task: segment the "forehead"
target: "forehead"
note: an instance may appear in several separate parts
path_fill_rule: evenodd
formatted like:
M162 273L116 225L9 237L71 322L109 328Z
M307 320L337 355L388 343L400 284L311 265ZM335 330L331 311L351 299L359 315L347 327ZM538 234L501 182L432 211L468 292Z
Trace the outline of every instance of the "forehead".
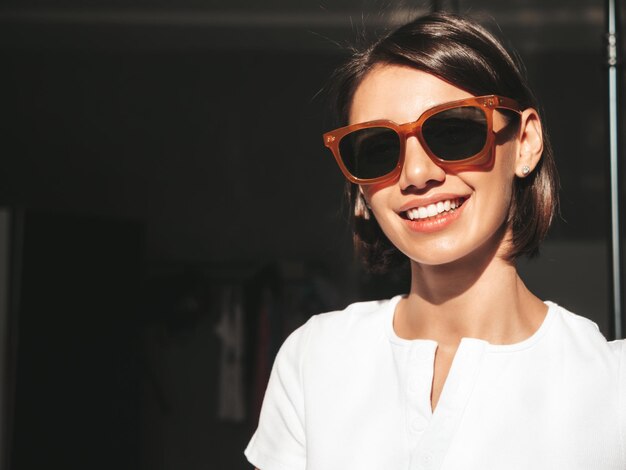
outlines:
M471 94L431 74L407 66L391 65L377 65L367 73L355 91L350 108L349 119L350 124L380 119L386 119L401 123L414 121L426 110L440 104L472 96Z

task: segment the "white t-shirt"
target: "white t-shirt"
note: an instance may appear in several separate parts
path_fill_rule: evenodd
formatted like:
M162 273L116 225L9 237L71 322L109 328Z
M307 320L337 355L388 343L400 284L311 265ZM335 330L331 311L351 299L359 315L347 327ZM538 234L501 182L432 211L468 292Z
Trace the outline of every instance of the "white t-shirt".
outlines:
M263 404L259 425L245 452L250 463L262 470L393 470L404 469L487 470L492 469L523 470L626 470L626 340L607 342L594 323L550 302L545 322L530 338L513 345L492 345L483 340L464 338L460 343L434 414L431 410L430 397L436 342L429 340L403 340L394 333L392 322L399 296L387 301L356 303L344 310L315 316L286 339L276 359Z

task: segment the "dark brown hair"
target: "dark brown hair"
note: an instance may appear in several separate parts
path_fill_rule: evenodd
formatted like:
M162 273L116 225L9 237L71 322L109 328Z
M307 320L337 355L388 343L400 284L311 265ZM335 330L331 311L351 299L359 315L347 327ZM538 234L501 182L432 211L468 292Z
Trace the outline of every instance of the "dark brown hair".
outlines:
M538 103L527 82L523 65L517 56L508 52L492 34L473 21L447 13L434 13L417 19L393 31L363 50L356 51L348 62L336 71L331 81L332 113L337 127L346 126L354 92L366 74L377 64L387 64L408 66L434 75L475 95L498 94L515 100L524 108L533 108L539 111ZM544 147L542 157L533 172L527 178L516 178L509 212L508 223L512 229L512 245L507 258L513 260L523 255L531 257L537 254L539 245L547 233L558 204L558 179L551 146L544 125L543 132ZM348 183L346 191L350 204L355 246L370 271L384 272L406 262L406 257L395 248L384 234L373 217L363 218L363 202L357 185Z

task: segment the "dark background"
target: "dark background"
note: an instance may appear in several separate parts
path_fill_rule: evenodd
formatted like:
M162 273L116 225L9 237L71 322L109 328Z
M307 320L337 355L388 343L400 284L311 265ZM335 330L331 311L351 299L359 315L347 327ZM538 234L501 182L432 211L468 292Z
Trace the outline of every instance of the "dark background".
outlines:
M3 261L10 266L5 372L8 376L2 460L9 468L248 469L241 453L254 427L260 295L259 285L281 300L280 339L314 312L343 306L356 299L376 298L403 291L405 282L367 277L353 260L342 197L343 180L320 138L325 126L323 89L333 68L346 57L346 46L434 7L432 2L378 1L288 2L284 0L223 2L152 0L84 2L5 1L0 9L0 206L5 206L13 254ZM526 62L531 82L544 106L562 182L562 212L539 260L520 262L520 269L532 290L592 319L610 336L607 81L604 40L604 3L596 1L476 1L436 2L441 6L474 16L498 34L498 28ZM236 420L218 418L218 378L222 344L216 332L223 306L223 295L235 288L245 306L245 351L241 373L246 416ZM298 299L298 312L286 308ZM301 301L305 289L316 293Z

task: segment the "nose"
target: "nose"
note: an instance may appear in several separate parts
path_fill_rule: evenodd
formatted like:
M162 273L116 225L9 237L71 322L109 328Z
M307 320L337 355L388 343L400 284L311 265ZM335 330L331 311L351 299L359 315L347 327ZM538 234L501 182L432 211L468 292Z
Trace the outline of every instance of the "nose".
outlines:
M408 190L412 187L420 190L425 188L430 184L444 182L446 175L444 170L433 162L428 155L415 136L411 136L406 140L405 149L404 165L400 174L399 183L402 190Z

